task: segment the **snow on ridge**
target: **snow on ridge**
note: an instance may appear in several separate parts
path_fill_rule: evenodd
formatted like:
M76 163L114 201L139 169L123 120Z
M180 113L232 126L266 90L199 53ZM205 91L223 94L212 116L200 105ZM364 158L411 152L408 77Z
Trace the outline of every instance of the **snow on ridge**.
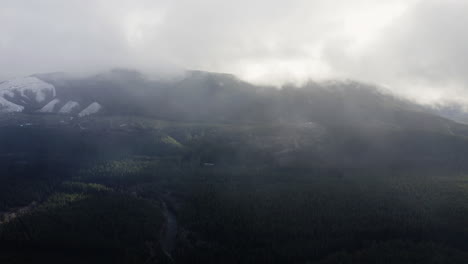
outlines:
M95 102L94 102L88 106L88 107L81 111L78 115L80 117L82 117L94 114L100 111L102 107L99 103Z
M80 106L79 103L78 103L74 101L68 101L59 111L59 113L63 114L67 114L71 113L74 109Z
M30 76L28 77L20 78L8 80L9 81L0 82L0 113L23 112L26 107L33 102L34 107L39 104L43 107L36 112L46 113L75 114L79 112L78 116L82 117L94 114L100 111L102 107L99 103L93 102L84 109L81 107L80 103L71 100L69 101L64 101L63 98L57 98L56 90L55 86L36 77ZM66 102L63 106L62 102Z
M22 112L24 109L24 107L13 103L0 96L0 112L7 113L18 112Z
M44 113L53 113L58 103L60 103L60 100L56 98L49 102L49 103L39 110L39 112Z
M40 103L45 101L47 96L46 92L51 92L53 97L56 97L56 92L55 87L51 84L43 81L36 77L29 77L19 78L6 81L0 84L0 97L9 96L13 96L15 92L20 92L21 96L29 98L26 94L27 91L31 91L35 94L35 98L30 98L35 100L35 101Z

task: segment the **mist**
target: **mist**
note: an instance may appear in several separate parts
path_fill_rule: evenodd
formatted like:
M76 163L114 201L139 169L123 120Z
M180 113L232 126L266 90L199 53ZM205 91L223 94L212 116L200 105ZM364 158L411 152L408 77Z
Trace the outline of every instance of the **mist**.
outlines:
M468 93L466 86L468 81L464 72L468 58L468 37L463 28L467 21L468 3L453 0L407 1L397 0L385 1L355 0L346 2L317 0L269 1L264 0L244 1L190 1L186 0L166 1L129 0L71 1L48 0L37 2L21 0L3 0L0 9L0 64L2 80L38 73L59 72L92 73L118 67L135 69L148 73L161 75L174 74L186 69L192 69L231 73L256 84L280 85L286 83L303 83L309 80L351 79L369 82L384 86L396 93L423 103L444 103L449 102L466 103Z
M237 0L0 0L0 263L87 263L91 264L162 263L243 263L308 263L467 264L468 255L468 78L465 72L468 67L468 0Z

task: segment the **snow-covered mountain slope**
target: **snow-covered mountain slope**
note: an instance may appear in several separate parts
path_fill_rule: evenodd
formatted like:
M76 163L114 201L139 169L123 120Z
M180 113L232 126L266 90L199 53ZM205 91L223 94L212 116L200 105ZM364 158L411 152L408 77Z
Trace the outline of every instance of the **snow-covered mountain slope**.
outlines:
M80 104L74 101L68 101L59 111L59 113L64 114L68 114L80 107Z
M54 86L35 77L26 77L6 81L0 84L0 112L21 112L29 105L41 105L52 98L56 97L56 91Z
M98 112L102 109L102 105L97 102L85 99L81 96L68 93L59 87L44 79L38 76L31 76L27 77L9 80L4 82L0 82L0 113L25 112L35 112L40 113L78 115L81 117L94 114Z
M60 100L56 98L55 98L42 108L39 111L39 112L44 113L54 113L56 109L57 104L61 103L60 102Z
M22 112L24 109L24 107L13 103L7 100L2 96L0 96L0 112Z
M22 96L36 101L41 102L45 101L48 93L51 93L54 98L56 95L55 87L51 84L43 81L35 77L26 77L24 78L20 78L7 81L0 84L0 94L5 95L12 96L17 93ZM32 99L30 95L35 95Z
M78 115L80 117L82 117L90 115L97 113L101 110L102 106L99 103L95 102L91 104L88 107L81 111Z

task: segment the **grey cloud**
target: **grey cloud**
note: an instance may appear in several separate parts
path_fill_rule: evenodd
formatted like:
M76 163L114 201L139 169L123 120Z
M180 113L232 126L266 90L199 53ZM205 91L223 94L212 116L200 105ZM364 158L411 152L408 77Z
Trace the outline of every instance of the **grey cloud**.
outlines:
M230 72L252 81L277 84L283 82L327 78L351 78L387 85L396 92L424 101L445 100L468 101L468 93L464 91L468 78L464 72L468 65L468 34L463 30L468 21L468 2L452 0L395 0L383 1L361 0L344 1L334 0L293 0L289 1L255 0L224 1L216 0L137 0L72 0L68 1L54 0L35 1L17 0L3 0L0 9L0 80L38 72L61 71L89 72L114 67L133 67L149 71L171 71L177 67ZM375 27L387 10L399 10L400 6L405 11L388 20L383 28Z
M338 47L329 50L329 58L336 70L354 77L389 85L395 91L426 103L451 101L468 104L468 76L466 72L468 68L468 35L464 26L468 24L468 2L453 0L439 1L430 0L420 2L409 10L394 23L382 32L382 37L378 39L364 52L352 59Z

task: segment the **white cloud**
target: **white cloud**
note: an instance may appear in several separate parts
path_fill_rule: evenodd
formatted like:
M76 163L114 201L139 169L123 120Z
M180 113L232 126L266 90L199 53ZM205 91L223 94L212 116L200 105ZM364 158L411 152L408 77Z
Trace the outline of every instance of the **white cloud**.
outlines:
M329 78L353 78L390 86L394 91L425 102L449 100L468 101L466 69L468 65L468 37L463 27L468 23L468 2L460 0L348 0L294 0L286 1L264 0L240 0L236 1L208 0L71 0L67 1L55 0L32 1L20 0L3 0L0 9L0 79L39 72L58 71L94 71L112 67L133 67L154 71L168 70L178 67L234 73L245 79L256 82L277 84L282 82Z

